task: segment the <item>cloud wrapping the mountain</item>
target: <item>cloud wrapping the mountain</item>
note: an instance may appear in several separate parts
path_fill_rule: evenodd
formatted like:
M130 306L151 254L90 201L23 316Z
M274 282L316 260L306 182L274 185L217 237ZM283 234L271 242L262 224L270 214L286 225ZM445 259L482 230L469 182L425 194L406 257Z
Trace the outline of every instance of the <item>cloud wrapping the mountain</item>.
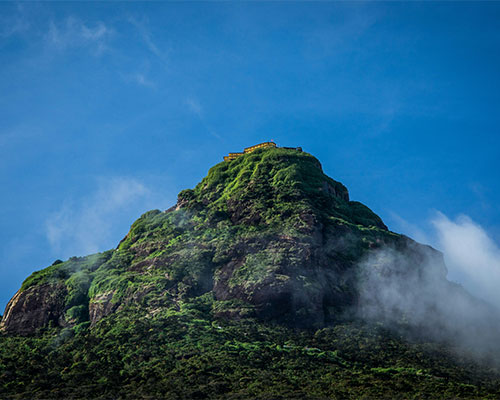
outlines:
M451 272L461 276L466 287L476 295L500 307L500 292L498 288L500 284L500 249L483 228L469 217L464 215L459 216L454 222L442 213L438 213L436 217L432 220L432 224L436 231L437 237L437 243L440 250L444 252L447 265Z
M446 269L438 257L421 257L418 252L397 249L387 246L370 253L360 265L359 300L359 316L366 320L382 324L391 329L433 341L442 341L461 351L484 360L499 354L498 333L500 329L500 312L486 303L472 296L459 285L445 280Z

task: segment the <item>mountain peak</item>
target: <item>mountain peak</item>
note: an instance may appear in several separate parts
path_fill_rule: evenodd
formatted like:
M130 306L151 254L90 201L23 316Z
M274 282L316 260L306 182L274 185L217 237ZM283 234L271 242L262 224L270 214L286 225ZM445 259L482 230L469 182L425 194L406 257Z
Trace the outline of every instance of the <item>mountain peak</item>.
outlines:
M316 158L300 149L263 146L213 166L197 186L179 193L177 204L165 211L155 210L146 212L135 222L116 248L102 253L60 261L28 277L6 307L0 328L17 349L16 335L30 336L42 333L51 350L56 342L68 340L79 351L92 353L95 344L114 336L103 351L96 349L97 359L109 360L103 355L116 348L120 352L113 374L120 377L136 355L137 343L143 343L144 357L131 371L154 371L162 377L171 376L172 366L156 367L164 361L165 350L177 345L181 352L172 359L173 366L195 354L209 354L214 343L225 343L235 355L233 342L267 355L269 343L281 343L278 351L293 349L290 356L305 352L306 356L317 355L316 367L328 360L337 365L340 361L334 344L328 354L318 348L335 342L339 326L347 326L354 335L352 347L350 334L346 345L357 352L366 346L366 340L357 336L357 324L377 325L422 337L446 341L451 337L460 345L471 348L478 342L485 343L479 350L487 354L496 349L498 328L496 312L473 298L457 285L446 281L446 269L441 252L388 230L379 217L363 204L350 200L345 186L327 176ZM80 361L63 356L72 365L59 368L58 376L72 366L87 365L87 355ZM197 378L200 362L206 362L212 372L212 358L198 355L193 357ZM153 348L158 350L158 365L146 366ZM378 343L372 345L370 352L386 357ZM270 327L273 334L267 339L261 337L261 330ZM252 340L260 345L248 344L248 327L252 327ZM301 345L287 344L292 333ZM394 336L388 344L403 343L403 338ZM124 340L132 353L121 354ZM269 369L278 369L274 356ZM373 339L374 331L370 328L366 336ZM21 357L30 357L35 353L28 351ZM354 365L341 361L346 369ZM26 379L33 383L31 372ZM78 374L73 382L81 382Z
M366 251L386 243L405 242L399 235L389 232L379 217L361 203L350 201L346 187L324 174L320 162L314 157L298 148L280 148L273 145L259 145L231 160L216 164L195 188L181 191L176 206L164 212L158 210L147 212L132 225L130 231L114 251L55 264L30 276L8 306L1 324L4 331L29 333L51 323L62 326L89 322L93 325L101 319L130 305L146 302L145 307L168 307L204 295L210 295L213 315L240 317L244 315L302 325L311 324L321 326L342 313L346 305L354 305L356 301L354 276L351 270ZM25 308L30 310L29 321L19 312ZM32 303L34 298L43 299L38 303Z
M298 148L281 148L270 146L244 153L232 160L219 163L210 169L207 176L193 189L182 191L179 195L177 208L200 209L204 208L221 213L227 213L233 223L266 224L289 222L301 214L312 214L319 218L336 217L351 223L387 229L380 218L359 202L350 202L347 187L324 174L320 162L314 157Z

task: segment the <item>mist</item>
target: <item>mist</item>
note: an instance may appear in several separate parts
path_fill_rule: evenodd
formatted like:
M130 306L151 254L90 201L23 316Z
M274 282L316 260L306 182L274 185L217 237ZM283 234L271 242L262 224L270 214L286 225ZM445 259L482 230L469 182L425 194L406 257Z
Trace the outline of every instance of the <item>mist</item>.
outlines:
M481 228L468 218L461 218L454 223L442 214L433 222L445 249L447 258L452 262L453 268L460 268L464 274L476 275L474 282L476 288L488 294L488 299L494 300L491 304L471 294L459 284L447 280L448 270L441 255L429 246L421 245L409 239L407 248L384 247L373 251L360 263L359 313L361 318L369 321L381 323L393 330L421 339L437 340L450 346L460 353L475 356L495 362L500 354L498 335L500 331L500 312L498 307L500 296L495 296L493 287L500 282L498 271L498 249Z
M500 308L500 265L500 248L480 225L465 215L458 216L454 222L442 213L438 213L431 222L437 236L436 245L444 254L449 271L449 278L461 282L473 294Z
M45 232L50 252L54 257L63 259L73 256L85 255L115 247L119 241L127 232L131 222L147 210L158 208L163 208L174 202L157 189L146 186L142 181L127 177L112 177L100 179L95 190L82 198L74 199L63 199L57 210L48 216L45 223Z

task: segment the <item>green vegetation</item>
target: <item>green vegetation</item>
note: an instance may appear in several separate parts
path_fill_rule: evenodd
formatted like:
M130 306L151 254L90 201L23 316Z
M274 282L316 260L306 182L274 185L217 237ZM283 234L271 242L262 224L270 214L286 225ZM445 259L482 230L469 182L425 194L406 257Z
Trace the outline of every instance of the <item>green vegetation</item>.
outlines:
M68 284L73 287L80 278L71 276L76 272L83 272L90 273L96 270L101 265L111 257L112 250L107 252L95 254L84 257L71 257L68 261L64 262L57 260L49 267L33 273L23 283L21 289L23 291L35 285L39 285L64 281L71 277L71 282Z
M331 179L322 172L319 161L308 153L288 149L273 148L269 149L260 149L240 157L233 161L220 163L210 169L208 175L192 190L185 190L179 194L180 201L187 204L188 208L218 210L220 217L237 209L246 209L244 221L253 223L280 224L284 222L300 223L300 214L312 211L321 215L332 215L353 223L368 226L375 226L385 228L379 217L358 202L349 202L347 189L342 184Z
M0 397L5 399L26 398L119 398L126 399L149 398L184 399L201 398L273 398L277 399L368 398L498 398L500 385L498 370L480 366L466 359L458 359L445 347L430 343L407 341L379 327L355 323L343 324L318 330L298 330L248 319L238 321L207 318L206 299L199 299L180 309L166 308L151 315L134 306L103 320L90 330L86 325L60 330L48 329L38 337L0 337Z
M298 399L311 398L498 398L500 394L500 373L487 359L480 363L456 356L445 343L431 343L422 338L411 340L376 326L349 317L347 311L357 304L358 266L370 250L387 245L397 248L411 247L414 252L432 251L388 230L378 216L361 203L350 201L346 187L323 174L319 162L309 154L293 150L274 148L257 150L233 161L216 164L196 187L180 192L176 209L148 211L138 219L116 249L84 257L74 257L32 274L23 284L17 301L29 304L31 316L55 314L34 327L29 336L16 335L17 320L3 321L11 332L0 334L0 398L115 398L120 399L153 398ZM62 299L54 308L52 299ZM58 290L59 296L46 295Z

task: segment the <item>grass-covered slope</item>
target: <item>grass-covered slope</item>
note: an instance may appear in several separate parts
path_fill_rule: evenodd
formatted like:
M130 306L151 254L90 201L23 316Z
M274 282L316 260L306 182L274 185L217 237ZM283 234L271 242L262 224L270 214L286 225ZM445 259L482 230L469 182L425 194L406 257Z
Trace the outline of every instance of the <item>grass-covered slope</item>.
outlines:
M115 250L56 263L29 276L6 308L0 327L0 397L43 398L89 397L94 398L292 398L395 397L404 390L408 397L497 396L497 371L453 355L446 339L434 344L428 335L409 339L377 325L376 321L362 322L359 311L367 270L413 278L418 283L432 264L433 279L446 289L445 270L440 253L387 230L381 219L365 206L350 200L346 187L323 174L320 163L308 153L278 148L260 150L214 166L195 188L180 192L177 205L166 211L154 210L141 215ZM412 261L388 266L368 263L371 254L386 247ZM403 323L409 310L399 310Z

